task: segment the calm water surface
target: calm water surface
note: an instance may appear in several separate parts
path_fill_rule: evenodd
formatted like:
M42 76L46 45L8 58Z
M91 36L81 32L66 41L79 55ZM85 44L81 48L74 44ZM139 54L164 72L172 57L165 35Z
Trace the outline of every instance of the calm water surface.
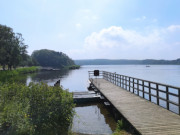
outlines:
M77 115L74 116L72 130L73 132L87 134L94 134L103 135L112 134L116 127L116 123L114 119L110 113L107 109L103 104L97 103L99 104L90 104L82 106L77 106L75 109Z
M38 73L33 75L29 75L26 82L27 84L31 81L35 82L39 82L42 81L48 83L48 85L54 85L55 82L59 79L61 79L61 85L65 88L70 90L68 91L87 91L87 89L88 71L92 71L96 69L101 70L112 72L115 72L122 75L126 75L132 77L134 77L151 81L172 85L180 87L180 66L178 65L152 65L149 67L144 66L146 65L100 65L94 66L83 66L79 69L77 70L73 70L67 71L69 70L57 71L50 71L40 72Z
M125 75L138 78L161 83L172 85L180 87L180 66L172 65L152 65L149 67L144 66L146 65L100 65L94 66L82 66L80 69L76 70L51 71L38 72L38 73L27 75L24 80L28 85L30 81L37 82L45 82L49 85L53 86L56 81L60 79L61 79L61 84L65 89L69 89L69 91L87 91L88 81L88 71L92 71L96 69L101 70L112 72L116 72L118 74ZM111 134L114 130L116 124L115 121L102 104L90 104L92 105L81 106L77 106L75 109L77 115L74 117L72 130L75 132L89 134ZM178 110L174 107L172 107L172 110ZM162 103L162 107L164 103Z

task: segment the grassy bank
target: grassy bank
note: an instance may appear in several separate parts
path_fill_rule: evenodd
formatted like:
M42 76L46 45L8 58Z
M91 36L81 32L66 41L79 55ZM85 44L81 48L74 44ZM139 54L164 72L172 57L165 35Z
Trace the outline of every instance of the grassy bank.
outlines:
M74 106L73 101L72 94L65 90L60 87L52 87L47 85L43 83L39 84L30 83L28 86L21 84L14 83L10 84L6 83L4 84L0 83L0 121L0 134L12 134L16 135L27 134L27 135L42 134L48 135L49 134L67 134L69 127L72 122L73 115L74 113L73 108Z
M66 69L79 69L81 67L78 65L73 65L64 67Z
M20 68L16 69L17 73L20 74L32 73L38 71L39 69L39 67L35 66L31 66L33 67L28 67Z
M39 70L39 67L31 66L33 67L28 67L20 68L13 70L4 70L6 71L1 70L0 73L0 81L5 81L5 80L10 78L11 77L16 76L22 74L31 73L35 72Z

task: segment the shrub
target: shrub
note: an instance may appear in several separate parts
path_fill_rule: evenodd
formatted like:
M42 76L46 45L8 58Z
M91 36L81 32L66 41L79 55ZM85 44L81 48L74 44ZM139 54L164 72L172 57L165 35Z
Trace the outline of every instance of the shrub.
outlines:
M2 129L2 134L32 134L30 135L37 134L66 134L70 125L71 125L74 112L73 109L74 106L73 101L72 94L65 90L60 87L51 87L44 83L38 84L31 83L27 86L22 84L16 84L14 83L10 84L6 83L4 84L0 84L0 129Z

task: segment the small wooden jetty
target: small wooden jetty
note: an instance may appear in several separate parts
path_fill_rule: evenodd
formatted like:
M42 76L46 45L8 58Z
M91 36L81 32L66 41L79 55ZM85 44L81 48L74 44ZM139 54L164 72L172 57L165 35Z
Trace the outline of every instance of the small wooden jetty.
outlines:
M94 86L120 113L137 131L139 134L146 135L180 135L180 115L179 117L180 111L180 88L172 86L135 78L108 72L101 70L99 74L92 72L94 71L89 71L89 79Z
M96 102L100 101L100 95L99 95L96 93L92 91L86 91L82 92L73 92L73 98L75 103L90 103L88 102L93 103L91 102Z

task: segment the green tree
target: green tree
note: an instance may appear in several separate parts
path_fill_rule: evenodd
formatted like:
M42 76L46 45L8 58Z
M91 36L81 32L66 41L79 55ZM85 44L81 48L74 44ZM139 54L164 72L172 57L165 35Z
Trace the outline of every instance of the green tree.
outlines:
M20 64L18 65L23 67L26 66L38 66L38 64L36 60L27 54L24 56L22 57L26 59L21 60Z
M2 25L0 25L0 63L3 67L4 71L7 64L9 70L10 70L13 68L11 67L16 68L22 60L26 59L27 50L26 52L26 50L28 46L24 44L24 39L22 38L22 34L18 33L14 33L12 28Z
M43 50L38 50L33 52L32 54L32 58L36 60L40 65L40 66L47 67L61 68L67 66L75 65L73 60L71 59L65 54L61 52L57 52L52 50L42 49Z

